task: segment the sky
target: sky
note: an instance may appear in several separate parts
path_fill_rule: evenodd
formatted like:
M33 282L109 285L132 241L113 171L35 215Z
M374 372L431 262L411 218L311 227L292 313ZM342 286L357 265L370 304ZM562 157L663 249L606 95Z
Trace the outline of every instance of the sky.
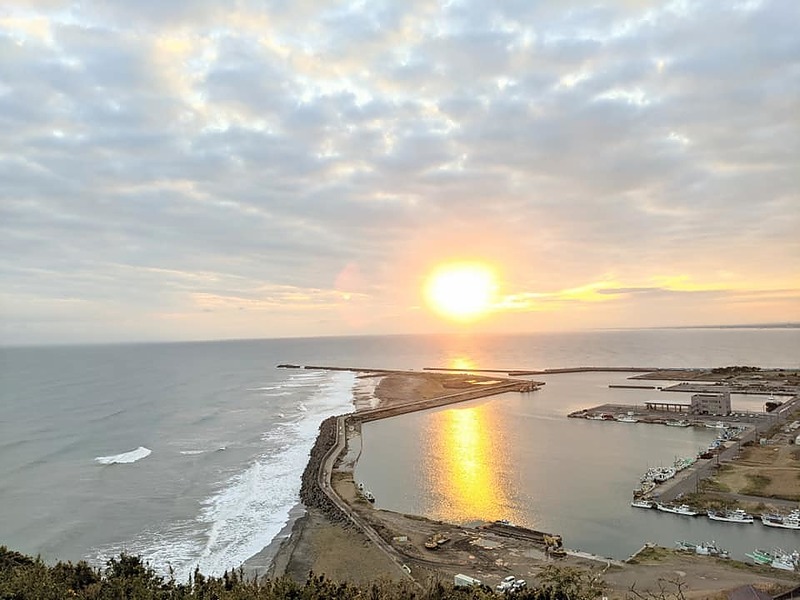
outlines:
M100 342L473 331L515 332L800 321L800 2L711 0L702 2L518 0L356 2L163 0L113 1L10 0L0 13L0 344ZM491 306L471 322L451 322L430 309L423 293L429 273L455 260L485 264L495 276Z

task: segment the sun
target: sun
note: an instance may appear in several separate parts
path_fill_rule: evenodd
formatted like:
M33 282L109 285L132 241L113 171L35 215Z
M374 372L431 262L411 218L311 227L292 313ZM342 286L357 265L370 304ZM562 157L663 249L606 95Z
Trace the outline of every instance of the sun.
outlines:
M496 289L494 274L490 268L480 263L450 263L439 267L430 274L425 285L425 296L430 307L438 313L453 320L464 321L474 320L490 310Z

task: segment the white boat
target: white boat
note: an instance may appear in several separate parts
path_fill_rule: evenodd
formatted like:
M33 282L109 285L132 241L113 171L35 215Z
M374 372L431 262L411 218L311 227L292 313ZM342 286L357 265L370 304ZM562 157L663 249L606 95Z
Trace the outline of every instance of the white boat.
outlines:
M659 511L682 515L685 516L695 516L699 514L699 513L686 504L676 505L667 505L659 503L656 503L656 507Z
M708 511L707 515L711 520L736 523L751 524L754 522L754 518L743 510L741 509L734 509L736 510L712 511Z
M603 416L602 415L594 414L592 415L587 415L585 418L589 420L604 420Z
M718 547L715 542L704 542L696 543L689 541L676 541L676 547L677 551L692 552L699 555L715 556L726 559L730 557L729 552Z
M717 556L721 558L729 558L729 552L718 547L714 541L710 542L702 542L696 546L695 550L696 554L701 555Z
M689 421L685 420L669 420L664 423L668 426L677 427L687 427L690 425Z
M674 477L676 473L675 469L671 467L661 467L656 470L652 478L656 483L662 483Z
M726 429L726 424L720 421L716 421L718 422L707 422L705 423L705 427L710 428L722 429Z
M631 506L633 507L650 509L653 508L654 502L647 500L635 500L631 502Z
M368 502L373 503L375 502L375 498L371 491L367 490L364 490L363 494L365 498Z
M795 571L800 563L800 554L796 551L790 554L776 549L774 556L774 560L769 564L774 568L790 571Z
M796 530L800 529L800 510L796 509L789 514L785 516L773 514L762 515L761 520L765 526L772 527L790 529Z
M618 422L627 423L637 423L638 419L630 415L619 415L615 418Z

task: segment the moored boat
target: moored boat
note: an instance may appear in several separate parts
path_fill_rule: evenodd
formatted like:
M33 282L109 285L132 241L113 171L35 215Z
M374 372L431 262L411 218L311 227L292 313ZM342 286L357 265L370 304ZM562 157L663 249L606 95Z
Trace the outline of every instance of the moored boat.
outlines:
M712 511L708 511L707 515L711 520L736 523L751 524L754 522L754 518L743 510L741 509L734 509L736 510Z
M639 420L631 415L618 415L615 419L619 422L626 423L637 423L638 421Z
M696 461L696 457L689 457L687 458L676 458L673 464L673 467L677 473L693 465Z
M675 469L671 467L660 467L654 472L652 479L657 483L662 483L674 477L676 473Z
M683 540L676 542L676 549L679 551L692 552L699 555L710 556L714 556L726 559L731 557L728 551L718 547L714 541L710 542L703 542L697 543Z
M649 509L653 508L654 504L652 501L638 499L640 500L633 500L630 505L633 507Z
M677 505L671 505L656 503L656 507L659 511L686 516L695 516L699 514L696 510L685 504Z
M775 556L773 560L770 564L773 568L790 571L796 571L800 562L800 555L796 550L792 553L786 553L776 549L774 554Z
M669 420L665 422L665 425L675 427L687 427L690 425L689 421L685 420Z
M782 528L787 529L800 530L800 510L796 509L787 515L767 514L761 516L761 520L763 525L770 527Z
M717 556L721 558L729 558L729 551L719 548L714 541L711 542L702 542L696 546L695 550L696 554L701 555Z
M756 549L750 553L746 553L745 556L753 560L757 564L771 564L774 559L776 558L775 554L764 550Z

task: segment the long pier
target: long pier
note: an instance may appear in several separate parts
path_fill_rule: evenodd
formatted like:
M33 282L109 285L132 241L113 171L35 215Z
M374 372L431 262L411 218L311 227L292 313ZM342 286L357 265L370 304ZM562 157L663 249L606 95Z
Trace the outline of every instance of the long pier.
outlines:
M424 371L440 372L467 373L505 373L510 376L521 376L555 374L577 373L588 372L618 372L649 373L657 371L661 371L666 372L671 371L678 372L686 369L674 368L640 367L626 366L617 367L613 366L577 366L575 367L552 368L524 370L516 369L490 369L423 367Z

